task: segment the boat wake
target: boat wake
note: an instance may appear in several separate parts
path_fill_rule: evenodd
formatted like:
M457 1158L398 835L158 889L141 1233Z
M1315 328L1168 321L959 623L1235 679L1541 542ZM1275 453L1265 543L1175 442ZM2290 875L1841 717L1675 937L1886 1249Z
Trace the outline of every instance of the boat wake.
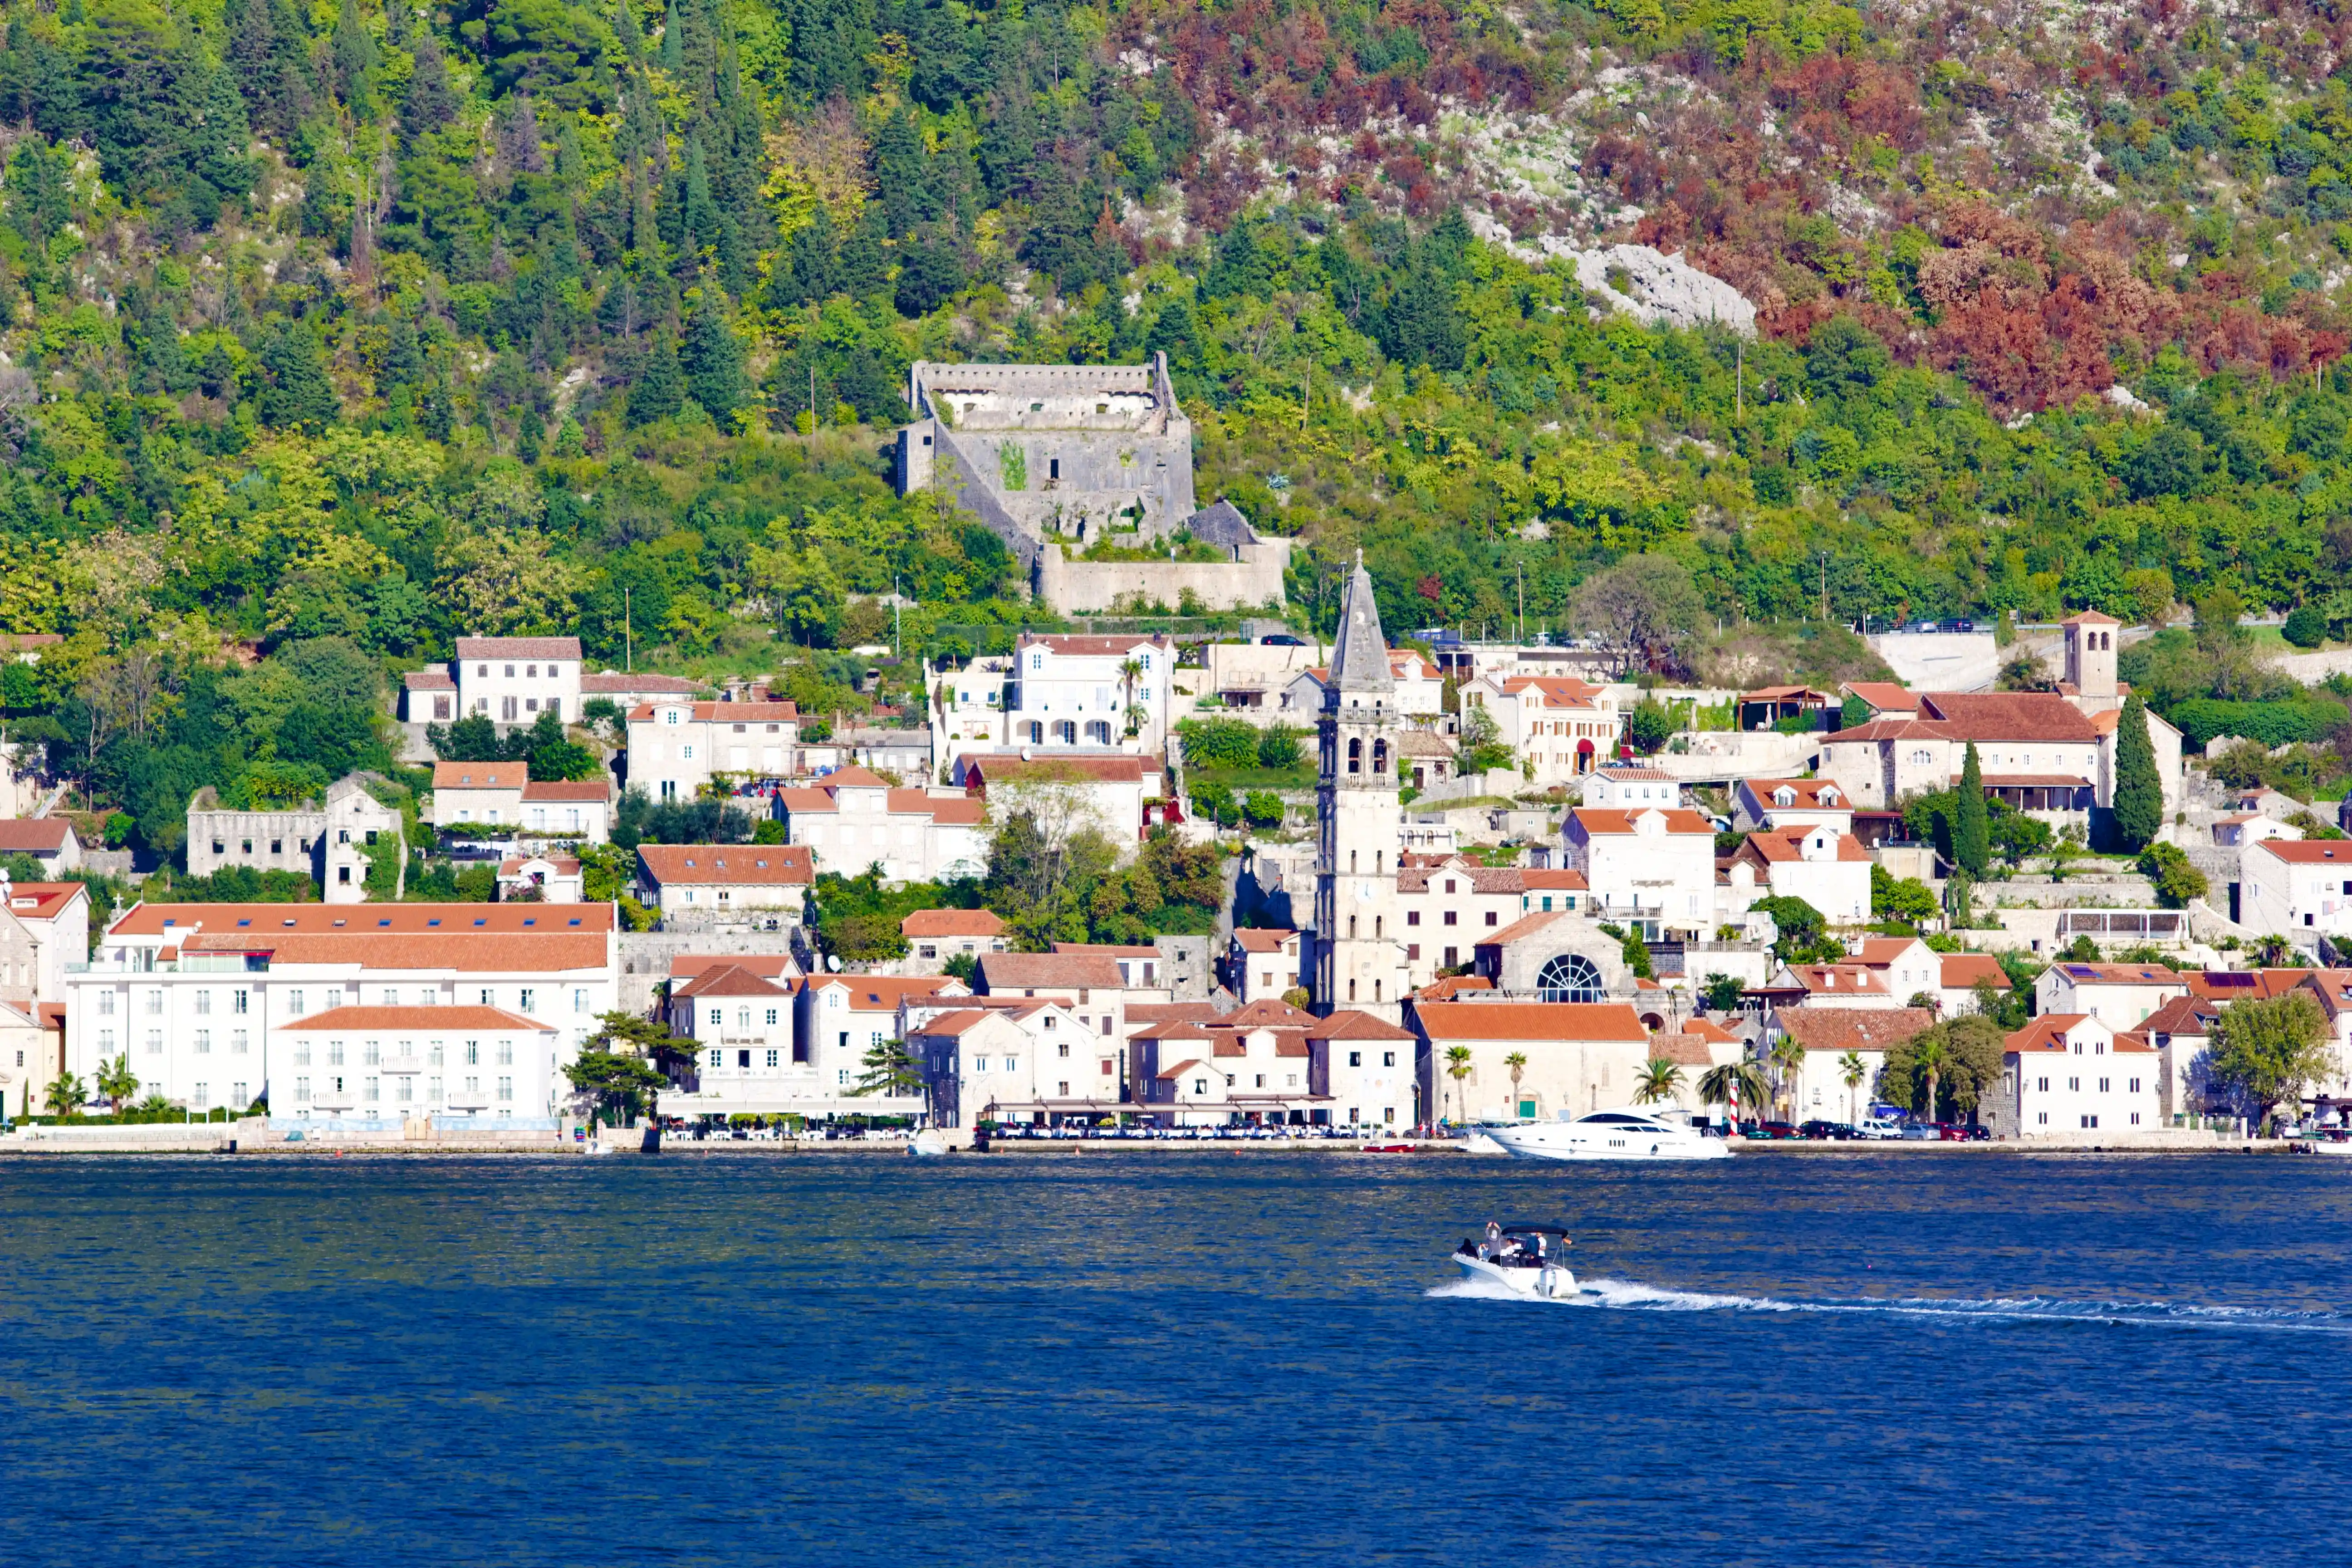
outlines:
M1866 1315L2008 1322L2048 1322L2352 1335L2352 1314L2274 1308L2195 1305L2160 1301L2074 1301L2040 1297L1988 1299L1915 1298L1803 1300L1683 1290L1607 1278L1583 1279L1577 1295L1540 1304L1598 1310L1667 1312L1727 1311L1789 1314ZM1489 1280L1463 1279L1430 1289L1427 1297L1531 1301Z

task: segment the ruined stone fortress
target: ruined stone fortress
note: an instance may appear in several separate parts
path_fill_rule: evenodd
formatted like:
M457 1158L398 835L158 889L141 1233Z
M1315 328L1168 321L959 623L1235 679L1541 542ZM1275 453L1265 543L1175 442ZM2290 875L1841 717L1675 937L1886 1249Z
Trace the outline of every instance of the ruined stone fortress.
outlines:
M939 487L999 536L1029 570L1034 595L1058 614L1092 613L1139 604L1177 607L1188 593L1205 609L1250 608L1282 603L1290 542L1261 537L1238 510L1222 500L1205 510L1195 508L1190 423L1178 406L1162 354L1145 365L1126 366L916 363L909 370L908 399L915 419L899 431L898 474L901 494ZM1223 560L1075 559L1097 547L1171 554L1181 535L1217 547Z

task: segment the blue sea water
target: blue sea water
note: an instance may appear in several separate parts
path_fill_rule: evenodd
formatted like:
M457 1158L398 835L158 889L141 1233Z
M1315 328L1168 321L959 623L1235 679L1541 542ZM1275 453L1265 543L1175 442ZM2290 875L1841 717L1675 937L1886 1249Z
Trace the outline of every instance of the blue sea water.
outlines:
M2352 1523L2352 1437L2336 1407L2352 1355L2352 1162L2256 1157L1756 1156L1681 1170L1545 1167L1455 1158L1126 1152L971 1157L665 1155L651 1159L87 1159L0 1163L0 1562L17 1563L2005 1563L2302 1561ZM1477 1296L1449 1281L1448 1248L1488 1217L1568 1224L1591 1304L1536 1304Z

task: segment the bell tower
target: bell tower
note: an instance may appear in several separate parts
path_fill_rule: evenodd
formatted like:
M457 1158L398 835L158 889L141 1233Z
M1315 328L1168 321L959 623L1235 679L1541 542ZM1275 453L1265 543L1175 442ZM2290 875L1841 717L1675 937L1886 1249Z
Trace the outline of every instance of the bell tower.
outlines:
M2115 636L2121 623L2095 611L2084 611L2063 622L2065 681L2077 706L2089 714L2122 706L2122 694L2118 685Z
M1320 1015L1354 1008L1392 1023L1400 1021L1407 976L1395 894L1402 835L1396 686L1371 584L1360 553L1346 592L1318 726L1318 840L1315 911L1314 1009Z

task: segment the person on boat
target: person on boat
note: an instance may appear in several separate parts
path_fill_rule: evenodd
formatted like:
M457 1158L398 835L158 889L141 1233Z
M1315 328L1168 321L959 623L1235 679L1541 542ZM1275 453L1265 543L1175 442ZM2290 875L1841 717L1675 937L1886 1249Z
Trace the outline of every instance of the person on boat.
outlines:
M1479 1256L1482 1259L1492 1260L1499 1259L1503 1251L1503 1236L1498 1222L1489 1220L1485 1228L1484 1238L1478 1249Z

